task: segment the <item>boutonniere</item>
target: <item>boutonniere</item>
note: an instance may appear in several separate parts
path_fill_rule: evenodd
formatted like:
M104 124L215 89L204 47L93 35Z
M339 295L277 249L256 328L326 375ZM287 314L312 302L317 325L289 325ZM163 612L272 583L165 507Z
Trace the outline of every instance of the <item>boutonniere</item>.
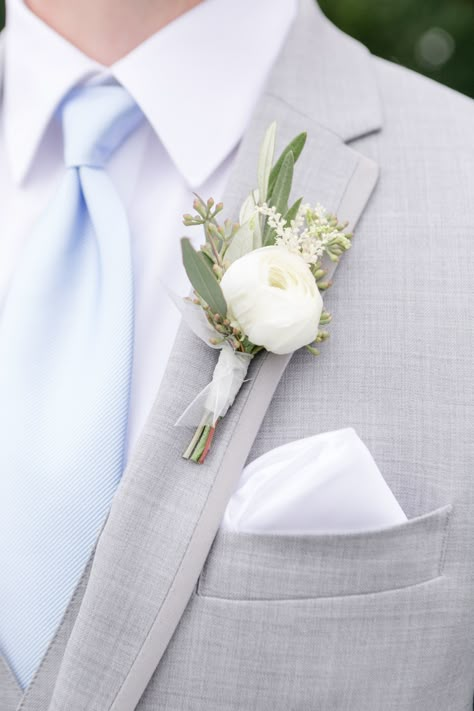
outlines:
M289 354L303 347L314 355L318 355L317 345L329 337L326 327L332 317L323 307L322 293L331 285L326 279L325 259L336 262L351 245L351 234L346 233L347 224L341 224L319 204L313 206L300 199L289 206L294 167L305 145L306 134L300 134L288 145L274 164L276 123L268 128L261 147L258 165L258 187L250 194L241 207L238 224L219 220L224 208L223 203L215 204L212 198L206 202L197 196L193 205L196 214L183 215L184 226L202 226L206 240L199 250L195 250L187 237L182 239L182 254L184 266L194 291L193 297L178 301L178 305L185 321L200 338L220 353L211 383L194 400L176 423L197 426L195 433L183 456L195 462L203 463L209 451L219 420L225 416L245 380L250 361L263 350L278 354Z

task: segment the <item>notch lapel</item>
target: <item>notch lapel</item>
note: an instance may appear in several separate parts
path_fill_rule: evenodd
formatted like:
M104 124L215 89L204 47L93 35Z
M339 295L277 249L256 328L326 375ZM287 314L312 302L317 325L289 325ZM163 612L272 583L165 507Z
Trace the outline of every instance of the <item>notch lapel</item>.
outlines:
M227 504L278 382L290 358L265 354L253 361L248 382L218 429L212 452L200 467L181 458L191 432L173 426L179 415L211 378L216 355L183 326L179 332L161 388L139 442L115 496L109 517L100 537L83 601L66 649L49 711L133 711L167 646L192 593ZM276 118L282 145L304 129L309 133L308 143L295 171L295 196L304 195L307 200L318 201L355 225L375 185L377 170L373 163L345 145L343 141L376 129L379 121L373 97L375 93L365 65L369 63L364 50L331 27L307 0L303 0L301 12L241 146L225 200L226 212L236 214L238 206L256 182L258 147L268 124ZM345 71L350 75L356 64L371 87L373 110L349 122L336 117L343 109L342 105L321 109L320 97L315 105L308 98L313 71L319 76L331 59L324 55L313 69L313 46L326 47L333 32L336 45L330 54L345 56ZM299 76L308 93L299 98L293 91ZM315 84L329 91L330 78L315 79ZM344 98L344 112L352 109L347 92ZM314 33L325 39L317 43Z

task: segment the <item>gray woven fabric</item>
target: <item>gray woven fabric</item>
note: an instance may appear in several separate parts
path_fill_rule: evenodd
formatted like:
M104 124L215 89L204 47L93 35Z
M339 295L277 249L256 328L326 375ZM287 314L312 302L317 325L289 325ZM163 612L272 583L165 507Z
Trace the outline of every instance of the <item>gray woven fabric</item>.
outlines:
M416 517L400 530L396 527L387 529L375 536L359 535L277 535L242 534L220 531L214 543L211 554L199 580L198 593L203 596L235 600L273 600L319 598L346 595L365 594L406 587L436 578L442 574L451 507L443 507L427 515Z
M390 487L411 520L387 532L298 537L218 535L183 616L138 705L139 711L248 711L471 711L474 685L474 442L473 438L474 254L474 109L471 101L408 71L373 57L327 22L309 0L302 0L300 14L244 141L228 194L228 204L235 208L255 181L256 148L270 119L278 119L283 140L306 128L311 139L298 167L295 193L335 209L352 201L360 212L368 198L363 155L380 165L380 180L359 222L353 248L342 263L326 302L333 314L332 335L316 361L303 351L291 359L256 437L250 458L291 440L342 427L353 426L371 450ZM213 365L211 354L183 330L179 336L164 382L134 458L124 476L99 544L84 598L64 654L57 650L58 675L49 711L122 711L135 690L145 686L154 645L175 628L163 624L163 609L183 594L182 564L197 534L202 552L217 521L221 501L251 443L261 415L255 409L255 422L248 405L272 367L272 359L254 364L253 381L245 387L222 426L207 465L197 469L179 458L189 433L172 427L177 415L209 379ZM0 678L0 708L8 709L10 687ZM219 502L213 492L225 476ZM48 711L40 701L33 711Z
M90 571L90 562L83 573L76 588L58 629L46 652L38 669L24 693L4 660L0 655L0 711L41 711L48 709L58 673L66 647L80 607Z
M9 667L2 657L0 657L0 708L4 711L14 711L21 700L22 694L21 689L17 684L17 682Z
M43 658L40 666L21 698L17 711L42 711L49 707L56 680L63 656L80 607L90 572L90 563L89 563L79 581L58 629ZM1 706L2 711L13 711L15 707L8 708Z

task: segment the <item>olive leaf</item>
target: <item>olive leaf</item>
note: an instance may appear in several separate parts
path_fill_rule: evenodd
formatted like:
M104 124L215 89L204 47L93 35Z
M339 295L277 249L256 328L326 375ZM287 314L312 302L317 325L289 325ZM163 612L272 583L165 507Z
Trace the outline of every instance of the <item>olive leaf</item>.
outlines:
M239 227L230 244L225 254L225 259L230 262L233 262L254 249L254 231L250 220Z
M213 314L219 314L222 318L226 318L227 312L227 305L221 288L213 271L205 257L202 253L196 251L188 238L182 238L181 242L183 262L187 275L194 289L197 293L209 306Z
M275 207L277 213L284 215L288 210L288 201L292 185L294 164L294 156L291 150L286 155L281 166L269 203L271 207ZM264 230L263 241L264 247L273 244L275 240L274 230L267 223Z
M259 203L259 197L258 190L253 190L248 196L245 200L241 207L239 215L239 224L242 225L255 215L256 208Z
M290 152L293 153L294 164L297 161L305 145L307 134L304 132L294 138L290 143L283 151L272 170L269 178L267 194L267 201L270 205L270 198L272 197L276 183L286 157Z
M273 122L269 127L266 133L260 150L257 173L258 179L259 200L263 203L267 197L269 182L273 163L275 146L276 132L276 122Z
M248 253L262 246L261 239L260 223L256 214L239 227L225 253L225 260L231 263Z
M286 223L289 224L295 219L298 213L298 211L302 202L303 198L299 198L291 207L284 216L283 216Z

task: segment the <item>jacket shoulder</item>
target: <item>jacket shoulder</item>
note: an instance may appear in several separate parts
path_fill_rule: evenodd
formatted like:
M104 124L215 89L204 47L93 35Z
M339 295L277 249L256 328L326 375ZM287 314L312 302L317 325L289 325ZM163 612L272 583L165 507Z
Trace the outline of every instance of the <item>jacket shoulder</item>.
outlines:
M440 129L449 125L457 131L465 132L471 143L474 120L474 101L470 98L421 74L390 61L374 56L373 63L380 94L387 118L392 114L411 121L416 121L414 127L419 125L419 130L423 130L427 122L434 128L438 125Z

